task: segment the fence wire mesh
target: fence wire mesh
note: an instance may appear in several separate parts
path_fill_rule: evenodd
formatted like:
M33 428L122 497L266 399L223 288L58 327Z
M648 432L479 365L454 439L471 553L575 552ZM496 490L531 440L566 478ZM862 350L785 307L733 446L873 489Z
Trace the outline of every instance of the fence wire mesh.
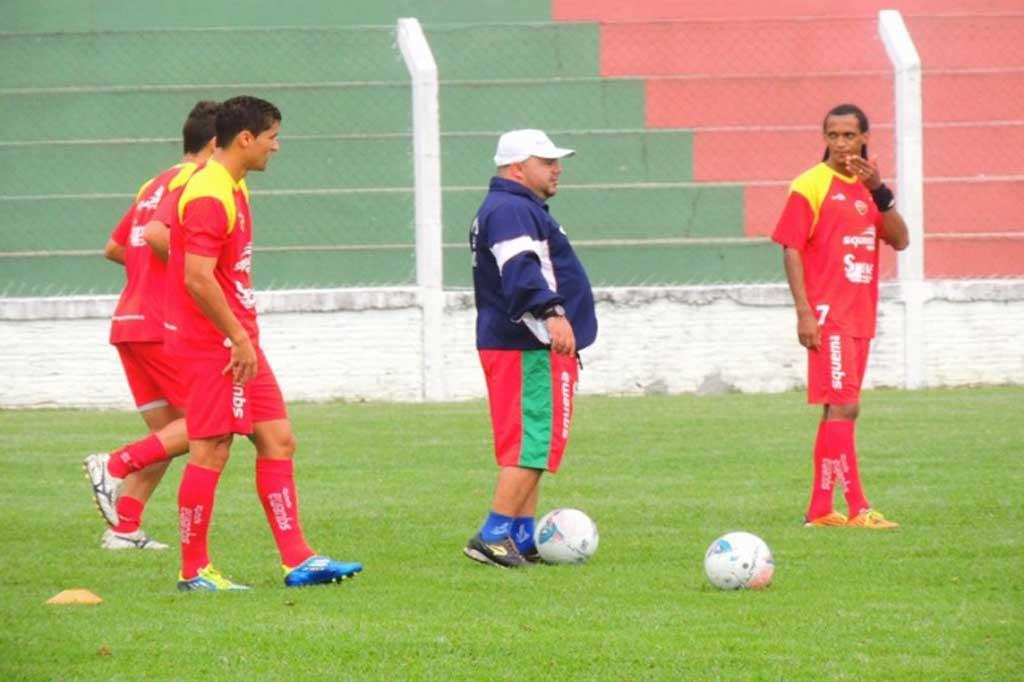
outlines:
M923 65L925 260L925 276L933 278L1024 277L1024 159L1019 152L1024 142L1024 13L998 16L908 17L906 22L921 55Z
M194 102L249 93L273 101L283 113L281 148L264 173L250 174L256 232L255 280L261 289L412 283L414 277L413 184L409 82L390 27L380 28L334 28L216 29L48 34L9 34L0 36L0 112L5 124L0 134L0 165L5 169L0 199L0 296L118 293L124 274L99 255L111 230L144 181L181 158L180 128Z
M565 161L560 194L551 201L551 210L571 235L595 282L600 285L767 282L783 280L780 252L769 240L793 178L819 161L822 154L821 122L826 111L840 102L856 102L869 114L872 136L869 149L890 185L895 183L893 74L874 18L669 21L503 27L497 45L493 34L470 27L450 30L443 41L431 32L442 74L446 244L456 249L480 195L476 175L484 176L499 133L514 127L545 128L559 145L577 148L577 156ZM995 17L909 17L908 24L924 62L924 101L926 273L929 277L1024 276L1024 244L1019 208L1024 202L1022 165L1013 142L1024 133L1024 101L1018 95L1024 83L1023 15ZM896 275L896 257L884 248L880 267L883 279ZM472 59L456 64L450 42L463 54L491 54L484 68ZM446 282L467 284L468 267L447 267Z
M850 101L863 107L873 123L870 149L891 185L895 173L893 79L874 17L425 26L440 71L445 286L470 284L466 232L494 169L491 158L501 131L536 126L579 153L565 162L560 191L550 208L573 239L596 285L780 282L783 276L779 251L769 240L792 178L821 159L821 118L832 105ZM0 111L6 124L0 132L0 295L116 293L122 274L98 255L111 227L141 182L177 159L180 122L194 101L251 92L277 103L285 115L281 150L265 173L251 177L258 234L256 277L259 288L408 284L414 281L411 116L408 76L395 47L392 27L164 30L0 35ZM929 277L1024 277L1024 163L1017 151L1024 142L1024 14L905 17L924 67L925 274ZM882 278L896 275L895 256L883 249Z

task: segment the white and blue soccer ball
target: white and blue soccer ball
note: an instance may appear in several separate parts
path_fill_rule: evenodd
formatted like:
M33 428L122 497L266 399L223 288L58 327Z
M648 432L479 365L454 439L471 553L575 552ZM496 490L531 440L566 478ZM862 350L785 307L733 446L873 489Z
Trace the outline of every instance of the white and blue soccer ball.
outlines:
M596 552L599 542L599 534L596 525L584 512L574 509L555 509L544 515L535 528L535 542L539 553L544 562L554 564L581 563L587 560Z
M774 571L774 563L771 551L767 545L759 536L746 532L730 532L717 539L709 546L704 559L704 567L707 577L714 586L724 590L759 589L767 587L771 582Z

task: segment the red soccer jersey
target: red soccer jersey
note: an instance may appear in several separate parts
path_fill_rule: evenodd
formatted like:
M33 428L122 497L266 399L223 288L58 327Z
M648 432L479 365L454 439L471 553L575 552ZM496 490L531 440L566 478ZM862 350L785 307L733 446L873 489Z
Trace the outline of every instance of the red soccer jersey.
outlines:
M244 181L236 182L222 165L211 160L191 177L178 202L176 213L171 218L170 250L165 312L165 348L173 355L196 358L227 357L229 345L225 336L202 311L185 288L185 253L216 258L215 277L223 292L230 309L246 330L255 346L259 345L254 289L251 283L251 269L253 226L248 201L248 191Z
M799 250L802 255L805 284L809 301L816 311L824 332L835 330L853 337L872 338L875 333L878 292L878 252L882 218L867 188L855 178L841 175L824 163L820 163L798 177L791 185L789 197L771 239L779 244Z
M180 177L191 175L196 164L177 164L142 185L133 204L122 217L110 238L124 248L126 283L112 318L110 337L110 344L130 342L160 342L163 338L163 314L165 279L165 265L153 252L143 238L143 227L152 220L161 207L173 203L171 184L184 184Z

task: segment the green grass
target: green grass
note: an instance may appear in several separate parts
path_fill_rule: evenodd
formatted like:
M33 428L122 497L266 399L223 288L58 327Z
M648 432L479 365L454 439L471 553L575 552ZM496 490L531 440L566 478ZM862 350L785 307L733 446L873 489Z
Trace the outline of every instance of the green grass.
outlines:
M178 553L107 553L96 546L102 528L77 465L83 454L116 445L140 427L137 416L113 411L0 411L0 495L6 512L0 568L5 588L0 624L0 679L380 679L1017 680L1024 665L1022 506L1023 387L990 387L916 392L878 391L865 393L858 437L862 473L872 502L905 525L897 532L801 528L816 413L799 394L581 399L563 472L545 480L540 507L576 506L591 514L603 533L599 552L588 565L505 572L477 565L461 557L461 546L484 517L494 476L485 404L478 402L434 405L300 404L291 409L299 439L298 477L305 531L318 550L366 562L365 574L344 586L291 591L283 588L275 550L253 489L252 448L242 441L221 482L211 540L214 561L228 576L255 586L249 594L203 595L174 592ZM777 564L775 584L763 593L725 593L710 588L702 573L703 551L715 536L737 528L760 534L772 546ZM174 502L181 465L175 465L147 511L145 527L155 538L172 542L176 531ZM106 600L99 607L46 607L45 599L71 586L92 589Z

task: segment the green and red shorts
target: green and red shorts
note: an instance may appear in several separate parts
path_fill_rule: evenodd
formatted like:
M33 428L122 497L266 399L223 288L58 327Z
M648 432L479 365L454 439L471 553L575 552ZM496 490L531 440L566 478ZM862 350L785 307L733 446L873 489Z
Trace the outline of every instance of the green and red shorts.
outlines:
M497 464L501 467L515 466L556 472L560 465L569 436L575 391L578 378L577 357L556 354L544 349L531 351L509 350L480 350L479 354L487 385Z

